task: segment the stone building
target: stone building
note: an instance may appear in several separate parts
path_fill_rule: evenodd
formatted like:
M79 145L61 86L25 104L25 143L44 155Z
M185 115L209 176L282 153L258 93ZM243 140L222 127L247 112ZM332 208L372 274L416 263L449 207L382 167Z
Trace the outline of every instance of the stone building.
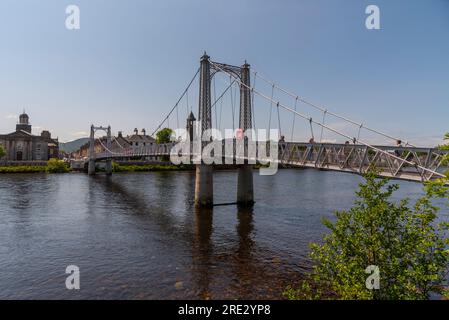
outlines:
M148 146L151 146L156 143L154 138L147 135L145 129L142 130L140 135L136 128L133 135L123 136L122 131L119 131L117 137L113 137L111 143L111 150L119 152L125 149L132 149L133 153L143 149ZM80 159L88 157L89 151L89 141L76 151L71 154L71 158L76 159ZM106 145L107 138L105 136L95 140L95 147L94 145L95 152L103 152L103 145Z
M16 130L12 133L0 135L0 144L6 152L5 157L1 160L12 161L45 161L51 158L59 158L59 144L58 139L53 139L50 132L45 130L39 135L31 135L32 127L29 121L29 117L25 112L19 116L19 121L16 125Z
M134 129L134 133L133 135L129 135L125 138L130 144L133 150L137 152L147 146L151 146L156 143L155 139L153 137L146 135L146 130L144 129L141 130L141 134L140 135L137 128ZM119 135L120 137L120 132Z

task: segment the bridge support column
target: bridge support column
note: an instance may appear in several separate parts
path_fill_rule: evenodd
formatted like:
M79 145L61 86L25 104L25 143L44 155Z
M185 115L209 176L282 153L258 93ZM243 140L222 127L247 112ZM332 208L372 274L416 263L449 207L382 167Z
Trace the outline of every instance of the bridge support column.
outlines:
M199 96L199 109L198 116L201 124L200 127L199 138L202 144L206 143L205 141L201 141L202 134L207 130L212 128L211 105L211 77L209 56L205 53L201 58L200 71ZM196 165L195 197L195 205L198 207L209 207L213 206L213 166L202 163Z
M238 170L238 180L237 197L237 201L238 205L246 207L254 204L253 180L253 172L252 165L244 164Z
M200 164L196 166L195 194L195 206L200 207L213 207L213 167L210 165Z
M92 124L91 127L90 137L89 144L89 154L88 171L88 175L94 175L95 173L95 146L94 148L95 143L94 134L95 134L94 127Z
M250 82L250 65L245 62L241 69L240 101L240 106L239 127L245 132L252 129L251 99ZM252 206L254 203L253 178L252 165L248 164L246 159L244 164L240 166L238 172L237 201L238 205L243 206ZM248 137L245 135L245 155L248 155Z
M112 127L108 126L107 131L107 147L110 151L111 150L112 142L111 128ZM112 175L112 159L110 158L109 157L106 161L106 174L108 175Z

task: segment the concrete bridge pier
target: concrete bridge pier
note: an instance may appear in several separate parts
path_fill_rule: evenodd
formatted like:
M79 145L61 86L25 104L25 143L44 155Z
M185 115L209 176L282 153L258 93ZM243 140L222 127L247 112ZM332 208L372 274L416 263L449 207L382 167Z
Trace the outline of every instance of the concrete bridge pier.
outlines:
M195 192L195 207L213 207L213 168L211 165L199 164L196 167Z
M238 172L238 180L237 197L237 201L238 205L246 207L252 206L254 203L253 177L253 172L252 165L244 164L239 167Z
M95 173L95 160L93 159L89 159L88 168L88 175L94 175Z

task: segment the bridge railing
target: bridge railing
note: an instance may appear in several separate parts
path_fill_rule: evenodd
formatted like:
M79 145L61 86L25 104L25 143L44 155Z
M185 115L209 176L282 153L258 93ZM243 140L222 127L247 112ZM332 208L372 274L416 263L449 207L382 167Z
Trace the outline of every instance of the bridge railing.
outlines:
M376 168L381 176L419 181L425 181L437 178L441 176L443 156L448 152L433 148L428 148L393 146L371 146L356 144L285 142L278 142L278 153L275 158L269 154L269 142L265 142L264 151L260 153L260 148L256 147L256 157L236 156L236 139L222 140L222 152L223 158L232 158L232 163L244 159L253 161L251 163L274 161L280 164L284 165L350 172L362 174L367 172L371 167ZM95 159L100 160L114 158L163 156L169 156L177 142L160 144L107 151L95 154ZM191 144L188 153L180 151L179 155L199 156ZM232 149L229 155L230 144Z
M372 146L348 144L313 143L282 143L280 146L280 162L284 164L335 170L340 171L348 171L362 174L368 171L371 167L377 169L380 175L388 177L425 181L440 177L442 169L442 160L447 151L443 151L433 148L403 147L385 146Z

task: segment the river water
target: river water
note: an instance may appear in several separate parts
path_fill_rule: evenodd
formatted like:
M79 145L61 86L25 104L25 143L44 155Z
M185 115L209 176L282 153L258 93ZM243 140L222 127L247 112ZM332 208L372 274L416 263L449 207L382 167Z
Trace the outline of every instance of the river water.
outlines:
M299 280L304 272L310 268L308 253L309 241L318 242L326 231L320 222L323 217L332 218L334 210L348 209L354 201L354 192L363 178L356 175L324 171L285 169L272 176L259 176L255 170L254 179L256 204L253 209L240 210L235 206L217 206L210 210L196 211L193 205L194 185L194 172L119 173L109 177L102 175L91 177L80 173L66 174L0 175L0 298L5 299L80 299L279 299L286 286ZM219 171L214 174L215 203L235 202L237 176L235 171ZM412 182L399 182L401 187L396 196L417 199L422 193L421 184ZM65 269L69 265L77 265L80 271L80 290L67 290ZM441 215L449 215L444 210Z

